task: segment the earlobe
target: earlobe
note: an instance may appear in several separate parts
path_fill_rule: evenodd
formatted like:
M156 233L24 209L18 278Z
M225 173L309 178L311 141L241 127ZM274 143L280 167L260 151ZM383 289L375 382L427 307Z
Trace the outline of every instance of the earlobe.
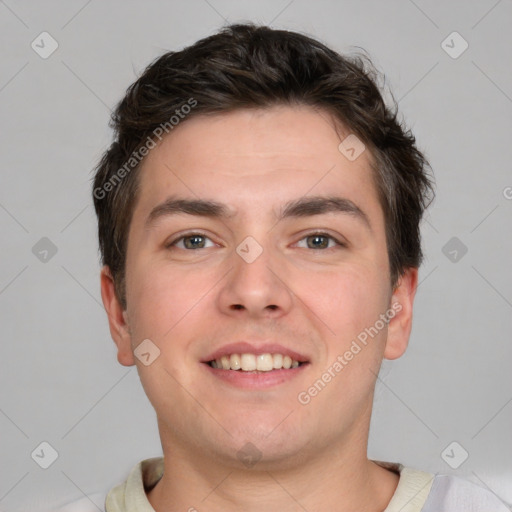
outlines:
M135 364L131 345L131 338L126 314L121 305L116 294L114 283L110 270L108 266L104 266L101 271L101 293L104 306L108 316L109 325L111 336L117 347L118 353L117 358L119 363L125 366L132 366Z
M389 322L388 328L388 332L384 354L384 358L391 360L401 357L406 351L412 327L413 305L417 285L418 273L418 268L408 268L400 278L398 283L393 293L390 304L391 310L395 313Z

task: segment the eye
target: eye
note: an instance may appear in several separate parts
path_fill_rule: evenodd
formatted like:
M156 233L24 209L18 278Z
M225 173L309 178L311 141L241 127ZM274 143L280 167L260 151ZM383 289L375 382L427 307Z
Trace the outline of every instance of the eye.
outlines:
M307 240L306 244L306 248L315 249L328 249L337 246L345 247L346 245L327 233L315 232L316 233L311 233L302 238L298 243L302 242L303 240ZM333 244L329 245L332 240Z
M210 247L215 245L207 236L201 233L189 233L178 238L171 243L167 244L167 248L173 247L177 247L181 249L191 249L193 250L206 248L206 240L209 240L213 244L208 247Z

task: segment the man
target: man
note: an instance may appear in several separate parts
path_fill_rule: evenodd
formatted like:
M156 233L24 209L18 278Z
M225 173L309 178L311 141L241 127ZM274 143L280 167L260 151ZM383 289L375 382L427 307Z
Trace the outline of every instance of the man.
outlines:
M164 457L142 461L132 470L127 480L107 494L106 511L243 511L494 512L509 510L491 493L457 477L438 475L367 458L367 445L375 382L382 360L399 358L408 346L421 252L419 222L433 195L426 157L415 146L415 139L396 119L397 113L384 105L370 61L362 57L343 57L318 42L299 34L250 25L234 25L179 52L170 52L157 59L129 89L113 115L115 140L98 165L93 191L102 257L101 292L121 365L137 365L143 387L156 412Z

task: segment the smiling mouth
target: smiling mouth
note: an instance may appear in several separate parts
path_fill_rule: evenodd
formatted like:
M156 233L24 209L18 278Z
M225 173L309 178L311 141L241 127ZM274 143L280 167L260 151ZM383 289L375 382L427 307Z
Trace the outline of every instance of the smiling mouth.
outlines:
M223 356L221 358L209 361L206 364L213 368L225 370L231 370L245 372L258 373L269 372L274 370L289 369L294 369L306 364L306 361L299 361L292 359L289 355L267 353L258 355L247 353L241 354L234 354Z

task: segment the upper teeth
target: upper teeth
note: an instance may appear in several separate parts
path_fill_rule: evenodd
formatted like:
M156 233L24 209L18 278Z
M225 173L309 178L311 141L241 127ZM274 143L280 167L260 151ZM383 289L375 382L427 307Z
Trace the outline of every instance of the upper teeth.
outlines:
M210 365L215 368L221 368L227 370L260 371L270 371L274 369L288 368L295 368L299 366L299 361L294 360L288 355L266 353L258 355L245 353L243 354L232 354L228 356L222 356L221 358L211 361Z

